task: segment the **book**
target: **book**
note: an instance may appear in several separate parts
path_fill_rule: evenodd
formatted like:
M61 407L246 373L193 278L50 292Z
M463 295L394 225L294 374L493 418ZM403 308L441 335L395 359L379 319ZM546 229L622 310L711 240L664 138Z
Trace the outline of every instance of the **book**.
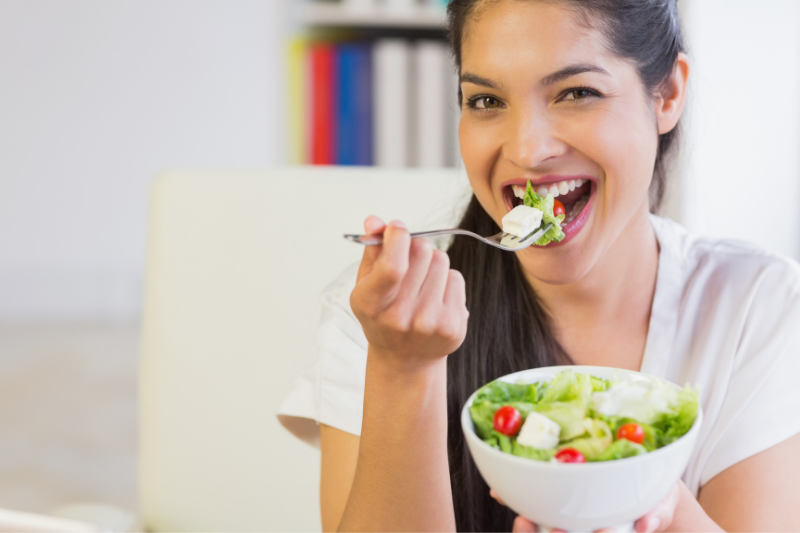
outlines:
M342 165L372 165L372 95L371 54L369 45L358 43L344 43L337 48L338 60L338 116L336 141L337 151L336 163Z
M449 60L447 46L441 41L421 40L414 44L413 52L414 88L412 111L414 113L413 126L414 130L412 152L414 159L411 165L424 168L440 168L447 165L448 155L448 130L450 126L447 121L448 89L447 77Z
M316 43L311 48L310 52L311 74L311 111L312 115L311 126L310 164L325 165L334 164L336 152L335 140L337 88L335 79L336 65L336 54L333 46L329 43Z
M410 44L403 39L378 39L374 45L372 70L374 107L373 111L374 137L374 164L389 167L408 167L409 106L410 86Z
M307 40L302 37L295 37L290 41L288 49L288 89L289 107L288 111L289 129L289 159L292 164L305 164L309 161L308 148L309 144L308 133L308 83Z

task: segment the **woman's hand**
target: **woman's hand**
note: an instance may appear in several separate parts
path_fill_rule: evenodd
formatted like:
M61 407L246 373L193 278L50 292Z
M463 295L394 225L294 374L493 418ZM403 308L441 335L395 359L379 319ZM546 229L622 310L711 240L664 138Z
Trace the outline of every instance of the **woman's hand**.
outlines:
M446 253L434 249L426 239L411 239L407 230L401 222L395 221L386 226L378 217L369 217L365 222L366 234L384 234L383 245L366 247L359 270L356 285L350 299L351 306L363 329L370 346L370 352L397 364L417 366L440 359L456 350L465 339L468 316L464 280L459 272L449 269L449 258Z
M679 481L657 507L639 519L634 524L634 530L639 533L650 533L654 532L667 531L672 523L676 508L680 498ZM519 515L514 522L512 530L514 533L531 532L537 531L537 527L533 522ZM505 505L492 490L490 493L500 504ZM606 528L598 533L614 532L614 528Z

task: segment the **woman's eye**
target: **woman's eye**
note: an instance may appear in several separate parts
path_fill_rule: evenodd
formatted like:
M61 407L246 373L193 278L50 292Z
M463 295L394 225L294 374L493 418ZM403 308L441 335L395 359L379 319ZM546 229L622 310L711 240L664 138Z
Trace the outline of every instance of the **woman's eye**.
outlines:
M584 99L590 97L599 96L597 92L591 89L585 88L575 88L577 89L572 89L565 93L561 100L562 101L575 101Z
M489 96L478 96L480 97L475 97L469 100L469 107L482 110L494 109L502 106L501 102L496 98Z

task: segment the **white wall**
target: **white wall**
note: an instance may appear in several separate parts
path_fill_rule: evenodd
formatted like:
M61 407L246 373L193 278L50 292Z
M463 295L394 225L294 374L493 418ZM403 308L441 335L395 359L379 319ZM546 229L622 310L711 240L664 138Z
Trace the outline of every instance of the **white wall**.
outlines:
M691 230L708 235L744 239L800 259L800 2L793 0L687 0L685 22L693 65L691 88L692 101L687 126L687 142L683 160L686 168L684 190L684 222Z
M163 169L181 167L206 168L257 167L285 162L283 48L289 0L1 0L0 5L0 319L135 317L140 309L149 183ZM800 258L800 30L800 2L795 0L687 0L685 21L693 64L684 181L676 212L691 230L705 234L753 240L769 248Z
M259 167L283 162L283 32L286 25L283 0L1 0L0 5L0 318L58 318L135 317L139 310L144 257L148 191L152 178L163 169L179 167L206 168Z

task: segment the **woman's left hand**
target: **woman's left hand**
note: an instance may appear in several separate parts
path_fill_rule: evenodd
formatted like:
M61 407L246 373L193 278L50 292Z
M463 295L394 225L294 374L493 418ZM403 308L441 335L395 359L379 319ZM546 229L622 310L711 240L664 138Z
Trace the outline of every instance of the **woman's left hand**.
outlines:
M666 531L672 523L675 511L680 498L679 481L657 507L639 519L634 524L634 530L639 533L649 533L653 532ZM519 533L535 532L538 530L535 523L519 515L514 522L512 532ZM499 503L505 505L492 490L490 493ZM598 533L614 532L614 528L606 528Z

